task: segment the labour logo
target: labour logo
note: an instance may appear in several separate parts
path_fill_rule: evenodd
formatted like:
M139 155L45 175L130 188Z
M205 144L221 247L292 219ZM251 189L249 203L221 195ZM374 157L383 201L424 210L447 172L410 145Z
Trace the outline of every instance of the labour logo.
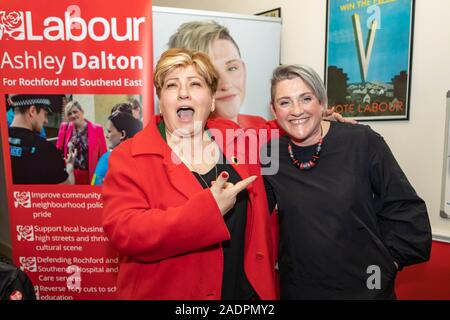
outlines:
M25 40L25 30L24 17L23 12L19 11L15 11L11 12L0 11L0 40L7 40L11 39L20 40Z
M17 233L17 237L18 241L24 240L29 241L34 241L34 237L33 226L27 225L17 225L16 227Z
M15 192L13 193L14 199L14 207L17 208L31 208L31 197L30 192Z
M37 262L36 257L19 257L19 260L21 265L20 269L24 270L22 271L37 272Z
M23 300L23 295L21 291L16 290L12 292L9 297L9 300Z

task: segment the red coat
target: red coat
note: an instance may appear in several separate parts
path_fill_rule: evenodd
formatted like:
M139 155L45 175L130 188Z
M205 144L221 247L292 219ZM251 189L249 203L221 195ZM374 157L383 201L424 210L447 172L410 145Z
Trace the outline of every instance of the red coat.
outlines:
M221 243L229 239L230 235L219 209L209 189L203 189L195 177L184 164L175 164L171 159L171 150L158 131L154 120L132 139L123 143L114 149L109 160L109 167L103 189L104 200L103 221L104 229L112 244L120 253L120 268L117 285L119 299L220 299L223 269L223 254ZM246 227L244 268L249 282L262 299L276 299L273 245L270 229L268 206L262 177L260 176L248 189L249 196ZM243 156L236 147L237 140L232 138L226 149L220 139L215 139L229 160L236 156L239 164L232 166L243 179L252 175L259 175L260 169L259 164L251 165L243 164ZM208 121L207 126L218 130L223 133L227 129L240 127L230 121L217 119ZM231 155L231 149L238 150Z
M264 128L266 127L266 120L262 117L254 115L244 114L238 114L237 118L237 122L241 128L247 129ZM209 119L216 119L221 118L216 115L217 114L212 114Z
M266 124L266 120L263 118L259 116L244 114L238 114L238 121L237 121L240 126L241 127L246 129L249 128L256 128L264 126Z

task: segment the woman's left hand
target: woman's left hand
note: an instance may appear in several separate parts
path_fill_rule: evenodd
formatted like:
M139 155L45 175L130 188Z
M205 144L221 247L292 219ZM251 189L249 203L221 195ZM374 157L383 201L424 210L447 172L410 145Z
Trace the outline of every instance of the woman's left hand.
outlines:
M357 124L357 121L353 119L343 117L340 113L335 112L335 108L334 107L332 108L326 109L323 114L323 118L324 120L341 122L346 123Z

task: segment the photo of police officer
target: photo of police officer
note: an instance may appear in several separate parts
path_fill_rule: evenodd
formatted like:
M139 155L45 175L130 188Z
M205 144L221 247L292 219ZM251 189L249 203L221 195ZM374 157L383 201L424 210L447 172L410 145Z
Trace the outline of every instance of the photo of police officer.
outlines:
M61 153L52 142L46 140L41 134L43 128L48 122L48 115L52 113L51 102L48 96L35 94L11 94L7 96L7 101L13 112L12 120L8 129L11 163L12 176L14 184L74 184L73 165L76 154L71 152L65 160Z

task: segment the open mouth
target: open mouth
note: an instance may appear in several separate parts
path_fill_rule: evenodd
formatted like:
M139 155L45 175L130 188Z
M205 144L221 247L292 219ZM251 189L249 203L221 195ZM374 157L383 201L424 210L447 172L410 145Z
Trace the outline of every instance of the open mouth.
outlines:
M188 106L183 106L177 109L177 114L180 120L184 122L187 122L192 121L194 113L195 112L193 108Z

